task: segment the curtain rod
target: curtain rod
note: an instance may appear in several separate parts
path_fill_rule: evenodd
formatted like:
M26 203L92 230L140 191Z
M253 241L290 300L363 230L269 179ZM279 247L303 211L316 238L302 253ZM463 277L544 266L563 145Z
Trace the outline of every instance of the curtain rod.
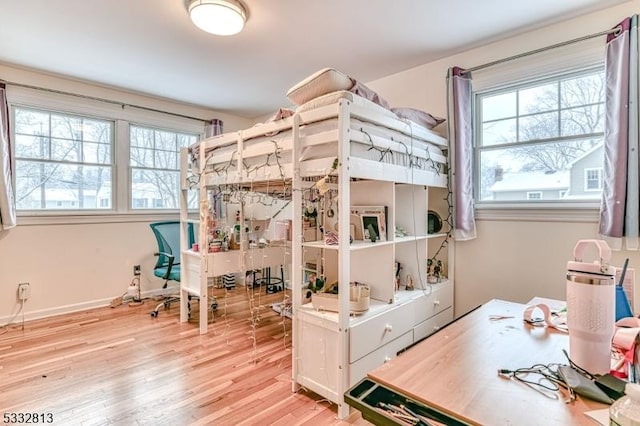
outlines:
M461 71L462 74L466 74L478 70L486 68L506 62L528 56L572 44L612 33L619 35L623 28L620 25L612 29L585 36L537 49L512 56L487 63L466 69Z
M120 105L123 109L126 107L135 108L153 112L161 113L183 118L195 120L207 123L208 120L176 113L161 110L148 107L120 102L102 98L63 91L19 83L11 82L3 80L0 80L3 84L19 87L27 88L42 91L58 94L67 95L85 99L97 101L116 105Z

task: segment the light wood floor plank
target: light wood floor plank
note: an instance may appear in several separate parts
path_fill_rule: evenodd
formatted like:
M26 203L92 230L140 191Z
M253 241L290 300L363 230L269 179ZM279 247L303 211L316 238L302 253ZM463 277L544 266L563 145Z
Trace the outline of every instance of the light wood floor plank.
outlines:
M24 331L16 324L0 331L0 412L53 413L55 425L293 425L369 425L357 412L344 421L336 420L336 405L321 401L319 396L307 391L291 392L291 321L278 315L269 308L270 303L283 300L282 292L270 295L238 287L232 290L213 289L220 305L206 335L198 333L198 303L194 301L190 323L179 323L179 308L176 303L167 311L161 309L157 318L151 318L148 313L159 302L147 301L142 305L95 309L25 323Z

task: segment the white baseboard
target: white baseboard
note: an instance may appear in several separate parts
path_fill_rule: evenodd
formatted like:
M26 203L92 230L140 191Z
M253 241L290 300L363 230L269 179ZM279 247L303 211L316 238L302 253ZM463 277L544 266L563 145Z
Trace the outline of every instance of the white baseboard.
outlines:
M73 304L31 311L28 310L29 304L28 299L24 306L25 310L24 314L24 321L28 321L45 318L87 310L96 308L109 306L114 298L100 299ZM180 291L179 286L170 286L168 287L144 291L140 294L144 298L150 298L158 295L167 294L176 294ZM0 326L9 325L8 322L19 308L19 303L17 303L14 308L11 314L6 316L0 316ZM23 319L22 312L9 324L20 324Z

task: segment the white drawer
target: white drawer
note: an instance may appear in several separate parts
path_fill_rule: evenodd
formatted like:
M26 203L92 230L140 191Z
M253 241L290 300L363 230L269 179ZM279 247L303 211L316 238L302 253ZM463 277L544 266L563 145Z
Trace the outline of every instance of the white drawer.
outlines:
M413 343L413 333L410 331L401 336L357 361L350 366L349 387L353 386L358 381L365 377L369 371L374 369L396 357L398 352L405 348Z
M207 272L208 276L220 276L225 274L236 273L242 271L241 262L240 264L242 251L238 250L229 250L231 251L223 252L211 253L207 255Z
M401 307L395 307L365 321L360 322L350 329L350 355L349 360L352 363L370 353L380 347L394 340L410 330L413 326L411 313Z
M416 326L413 333L414 337L414 342L418 342L419 340L423 339L436 332L443 326L447 324L453 320L453 309L454 308L450 307Z
M286 265L290 263L290 250L283 246L276 246L274 247L256 248L247 250L245 256L245 264L247 270L256 269L260 269L268 267L275 267L281 265ZM279 277L279 272L275 275Z
M432 287L433 291L424 297L420 297L412 301L414 320L413 325L416 325L446 309L452 307L453 303L453 287L449 284L443 284Z

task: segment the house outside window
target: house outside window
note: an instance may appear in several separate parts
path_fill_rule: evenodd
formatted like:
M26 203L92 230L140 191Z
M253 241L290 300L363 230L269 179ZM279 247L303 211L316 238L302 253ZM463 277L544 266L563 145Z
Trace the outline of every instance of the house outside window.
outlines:
M600 168L590 168L584 170L585 182L585 191L602 191L603 183L602 174L604 169Z
M110 209L112 205L111 192L114 164L113 146L114 142L114 121L25 107L13 108L16 203L17 210L79 210ZM99 196L104 196L105 203L95 203Z
M475 93L475 106L476 201L482 203L534 201L596 200L600 198L602 186L601 175L597 188L593 179L585 178L586 169L601 168L603 163L604 97L605 88L604 71L600 67L489 89Z
M180 149L189 146L197 141L197 135L135 125L130 125L131 204L132 209L145 209L151 206L156 209L176 209L180 207L180 190L179 186L180 166ZM142 204L140 200L146 200Z

